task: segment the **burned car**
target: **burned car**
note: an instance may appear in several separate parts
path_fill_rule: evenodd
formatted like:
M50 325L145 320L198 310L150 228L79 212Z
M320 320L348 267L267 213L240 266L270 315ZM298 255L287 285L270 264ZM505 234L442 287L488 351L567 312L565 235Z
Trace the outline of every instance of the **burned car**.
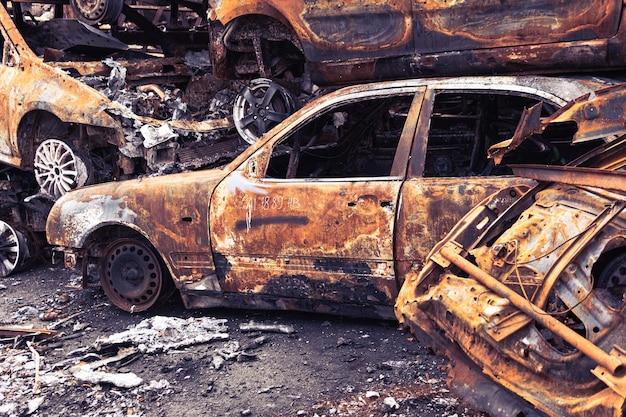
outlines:
M336 2L332 1L226 0L209 0L209 39L216 73L228 78L281 78L287 81L307 71L317 85L332 85L397 78L437 76L518 73L541 73L593 71L625 68L626 27L623 1L617 0L568 0L564 1L534 0L523 2L488 2L480 0L448 1L391 1L369 0Z
M514 137L490 151L499 159L529 139L540 137L545 140L568 131L577 143L604 136L607 143L567 166L519 165L512 168L517 175L539 181L535 187L521 196L518 188L502 189L473 208L430 253L422 271L407 276L396 302L396 315L402 325L410 328L420 341L452 359L451 385L473 404L495 416L525 415L576 416L624 416L626 411L624 380L626 368L625 298L626 263L626 129L623 122L626 88L619 86L584 97L542 122L534 111L527 111Z
M535 181L516 178L505 166L495 167L487 158L487 148L512 136L523 109L538 104L544 118L567 103L562 99L606 85L592 78L581 80L541 77L502 77L405 80L347 87L328 94L303 107L222 168L95 185L67 193L56 202L49 215L46 230L49 243L64 253L65 264L72 267L81 265L85 278L97 264L103 289L113 304L130 312L147 310L175 285L187 308L205 308L223 306L256 309L287 309L349 315L392 318L397 291L407 275L420 270L431 248L465 212L496 190L512 186L522 195ZM565 164L596 144L575 147L555 136L550 142L538 140L518 147L504 162L527 161L550 164Z
M67 191L89 184L210 166L227 162L247 145L237 134L230 119L231 103L226 111L212 110L211 80L200 66L191 66L189 59L154 57L131 50L125 44L76 20L68 19L38 20L27 15L16 2L8 10L0 4L0 41L3 53L0 68L0 110L4 122L0 131L0 161L2 168L0 200L0 275L4 276L20 266L24 259L36 253L42 239L47 213L54 200Z

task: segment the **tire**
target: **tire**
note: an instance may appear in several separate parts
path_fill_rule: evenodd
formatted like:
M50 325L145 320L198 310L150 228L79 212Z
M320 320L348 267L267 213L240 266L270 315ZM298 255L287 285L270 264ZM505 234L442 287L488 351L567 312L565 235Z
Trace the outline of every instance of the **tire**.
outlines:
M158 255L152 247L141 239L125 238L112 242L106 249L100 261L100 279L102 288L109 299L116 307L132 313L146 311L158 301L162 299L162 295L167 295L170 279L164 272L165 270Z

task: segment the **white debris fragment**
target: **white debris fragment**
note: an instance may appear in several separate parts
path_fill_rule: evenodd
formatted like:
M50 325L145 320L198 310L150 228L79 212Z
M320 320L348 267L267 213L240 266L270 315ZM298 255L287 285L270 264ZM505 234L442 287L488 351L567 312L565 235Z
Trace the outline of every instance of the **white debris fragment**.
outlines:
M240 330L244 332L259 331L280 333L291 334L296 332L295 328L291 325L277 324L271 324L259 323L252 321L248 323L240 323Z
M132 373L111 373L93 370L89 365L79 365L71 368L70 370L74 377L82 381L92 383L108 383L121 388L129 388L136 387L143 383L143 379Z
M183 319L183 318L160 316L154 316L141 322L125 331L96 339L96 347L129 343L137 346L138 350L144 353L150 353L161 352L216 340L223 340L229 337L225 324L227 320L208 317Z
M168 380L164 379L160 379L159 381L151 380L148 387L145 389L152 390L164 390L170 388L170 384Z
M26 319L32 317L37 317L39 314L39 310L36 308L32 306L24 306L20 308L11 316L13 320L19 323L23 322Z
M18 407L16 403L7 403L5 404L0 404L0 415L13 415L17 409Z
M380 396L379 392L375 391L366 391L366 395L365 393L366 398L370 399L375 398L379 398Z
M218 370L221 369L222 366L225 361L226 361L222 356L218 355L214 355L212 360L212 364L214 368Z
M28 409L27 414L32 414L38 410L39 408L43 403L45 399L45 397L41 396L43 397L38 397L28 401Z
M178 136L172 129L170 125L165 123L158 127L148 124L145 125L140 128L140 131L144 139L143 145L147 148L155 147L158 144L168 141L173 138Z
M396 410L400 408L400 406L397 402L394 397L386 397L383 401L383 402L389 409L390 410Z
M104 60L103 63L112 68L107 82L107 86L109 90L109 96L112 97L120 90L124 88L126 84L126 76L127 70L120 64L109 57Z
M88 323L83 323L79 322L75 324L74 324L72 328L72 331L76 333L84 330L90 327L90 324Z
M458 401L454 398L445 398L437 397L432 400L432 402L438 405L445 406L449 407L458 405Z

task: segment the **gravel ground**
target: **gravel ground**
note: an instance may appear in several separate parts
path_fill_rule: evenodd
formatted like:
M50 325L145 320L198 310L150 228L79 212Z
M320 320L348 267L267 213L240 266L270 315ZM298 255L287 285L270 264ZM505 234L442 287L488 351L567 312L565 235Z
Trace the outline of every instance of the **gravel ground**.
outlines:
M109 305L96 280L81 290L81 278L74 272L44 263L0 281L0 327L15 326L55 330L51 336L2 333L0 337L0 416L410 416L445 416L470 417L487 416L469 408L446 387L446 362L415 342L410 335L398 330L397 323L285 312L258 312L231 310L185 310L177 299L148 313L130 315Z

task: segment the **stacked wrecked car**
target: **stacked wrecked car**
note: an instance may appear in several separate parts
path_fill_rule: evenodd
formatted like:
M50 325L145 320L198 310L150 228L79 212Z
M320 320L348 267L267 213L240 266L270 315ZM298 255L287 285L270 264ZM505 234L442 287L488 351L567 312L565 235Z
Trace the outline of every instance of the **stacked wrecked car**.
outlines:
M580 100L543 122L530 110L513 139L492 150L494 158L499 159L507 152L532 137L548 137L564 129L572 132L575 143L603 136L608 142L570 166L521 165L513 168L516 174L539 181L538 185L513 202L510 198L515 189L503 189L473 208L430 253L428 261L420 273L408 278L399 294L396 305L396 317L425 343L453 360L453 385L468 399L497 415L567 415L622 416L625 408L626 342L624 331L626 259L626 146L621 115L626 97L622 88L601 91Z

